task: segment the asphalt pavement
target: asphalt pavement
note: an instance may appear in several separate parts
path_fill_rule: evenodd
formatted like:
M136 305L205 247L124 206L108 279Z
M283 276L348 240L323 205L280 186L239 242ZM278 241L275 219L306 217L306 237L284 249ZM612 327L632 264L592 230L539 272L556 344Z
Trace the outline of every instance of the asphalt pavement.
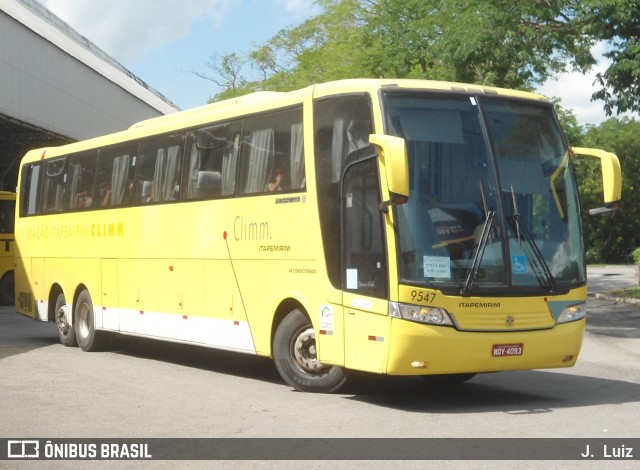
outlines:
M591 297L597 294L603 295L615 289L638 286L638 282L636 276L636 269L635 265L610 265L606 266L590 266L587 268L588 290L588 296Z

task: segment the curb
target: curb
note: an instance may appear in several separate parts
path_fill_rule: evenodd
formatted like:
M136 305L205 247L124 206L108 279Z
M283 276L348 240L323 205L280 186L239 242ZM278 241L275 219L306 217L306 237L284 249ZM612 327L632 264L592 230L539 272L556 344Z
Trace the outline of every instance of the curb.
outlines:
M596 293L595 298L603 300L612 301L618 303L623 303L630 304L636 306L640 306L640 299L615 297L604 294Z

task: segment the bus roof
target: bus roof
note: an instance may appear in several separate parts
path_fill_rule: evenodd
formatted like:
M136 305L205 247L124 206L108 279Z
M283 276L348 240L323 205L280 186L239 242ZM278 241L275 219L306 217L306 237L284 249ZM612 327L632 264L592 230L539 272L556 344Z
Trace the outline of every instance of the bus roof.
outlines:
M545 96L535 93L510 89L475 84L430 80L406 79L346 79L314 85L314 97L358 91L365 91L374 92L380 89L398 88L405 89L417 89L482 94L506 96L518 98L549 102Z
M59 147L42 148L30 151L24 156L25 161L35 161L48 157L83 151L104 145L133 140L165 132L192 127L245 115L258 113L271 109L282 108L301 104L306 96L317 98L341 94L361 92L377 93L379 89L391 88L413 90L417 89L506 96L517 98L548 102L543 95L527 92L487 86L452 82L406 79L346 79L313 85L306 88L288 92L260 91L246 95L135 123L128 129L116 133L69 144Z
M248 103L255 104L261 102L266 102L270 100L274 100L282 96L284 92L266 91L260 91L234 98L212 103L183 111L148 119L135 123L128 128L132 130L151 126L164 124L168 122L176 121L184 119L188 116L195 116L199 114L204 114L212 112L224 107L229 107Z

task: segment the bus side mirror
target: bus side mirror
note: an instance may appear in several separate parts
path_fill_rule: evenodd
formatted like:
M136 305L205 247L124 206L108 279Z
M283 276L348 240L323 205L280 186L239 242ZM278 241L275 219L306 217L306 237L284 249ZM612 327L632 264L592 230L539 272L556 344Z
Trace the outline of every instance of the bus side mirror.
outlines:
M621 169L618 157L614 154L603 150L587 148L573 147L572 151L575 157L594 157L600 159L602 171L602 182L604 194L604 207L588 210L591 215L612 211L618 208L619 203L621 199L622 183L622 178Z
M409 174L408 159L405 140L398 137L381 134L371 134L368 141L379 148L380 160L385 171L390 198L388 201L384 201L380 206L381 210L386 213L390 205L406 203L409 195Z

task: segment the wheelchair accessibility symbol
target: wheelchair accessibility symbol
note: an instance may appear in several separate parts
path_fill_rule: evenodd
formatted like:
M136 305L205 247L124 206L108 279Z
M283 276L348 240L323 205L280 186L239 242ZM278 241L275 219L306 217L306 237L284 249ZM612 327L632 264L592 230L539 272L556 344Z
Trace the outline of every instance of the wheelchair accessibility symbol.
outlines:
M512 255L512 270L513 274L526 274L528 271L527 258L523 255Z

